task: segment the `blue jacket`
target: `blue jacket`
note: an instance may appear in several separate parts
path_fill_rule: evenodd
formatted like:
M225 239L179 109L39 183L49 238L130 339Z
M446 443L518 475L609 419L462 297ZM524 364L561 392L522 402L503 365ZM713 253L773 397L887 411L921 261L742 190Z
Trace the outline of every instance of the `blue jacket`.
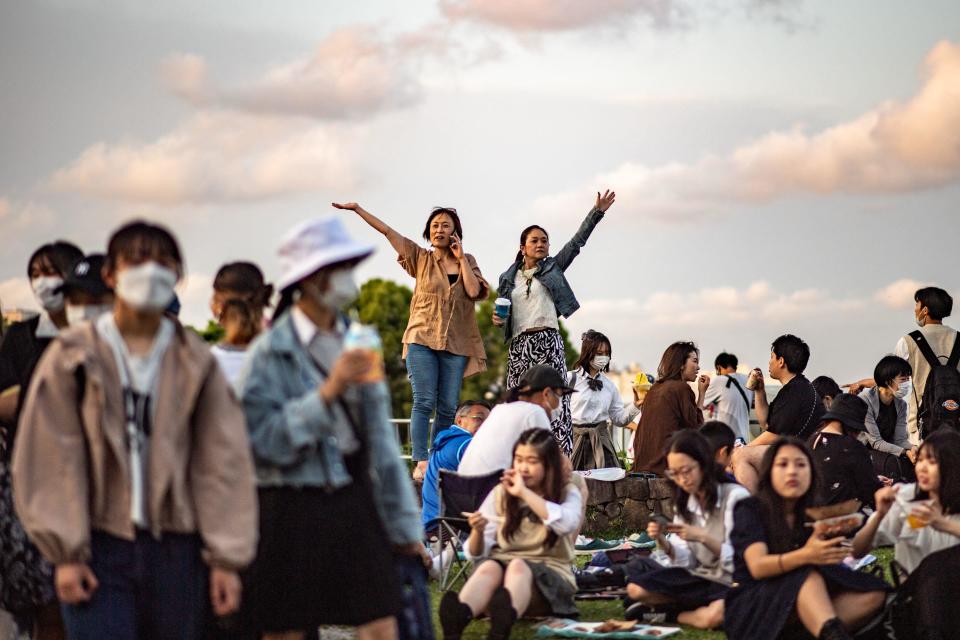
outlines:
M286 313L251 345L246 367L237 384L246 418L260 486L307 486L335 490L352 483L331 428L333 414L317 393L317 388L324 378L298 340L290 314ZM390 398L385 382L362 385L360 426L367 446L375 506L392 543L401 544L422 540L422 535L415 495L399 450L396 433L389 421Z
M438 487L440 469L456 471L469 444L473 437L471 433L454 424L436 435L430 457L422 488L422 521L425 528L434 519L439 517L440 509Z
M576 233L554 257L549 256L540 261L538 269L534 275L549 292L555 305L558 316L570 317L580 306L564 274L567 269L580 252L596 226L605 214L597 208L593 208L587 215ZM516 276L522 265L522 260L518 260L505 272L499 277L498 296L510 299L515 286ZM509 342L512 338L512 311L504 323L505 341Z

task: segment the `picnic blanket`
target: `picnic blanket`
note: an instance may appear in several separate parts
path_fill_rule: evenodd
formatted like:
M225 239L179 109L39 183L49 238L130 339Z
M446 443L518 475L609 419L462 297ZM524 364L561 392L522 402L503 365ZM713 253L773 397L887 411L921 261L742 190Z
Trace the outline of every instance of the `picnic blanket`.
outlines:
M631 621L583 622L567 619L550 619L536 629L536 637L596 638L632 640L655 640L680 633L680 629L676 627L654 626Z

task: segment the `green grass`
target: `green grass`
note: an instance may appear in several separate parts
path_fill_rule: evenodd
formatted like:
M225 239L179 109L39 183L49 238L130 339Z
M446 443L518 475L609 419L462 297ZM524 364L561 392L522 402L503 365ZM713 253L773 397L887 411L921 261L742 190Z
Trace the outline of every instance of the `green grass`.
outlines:
M580 614L580 619L584 621L603 621L609 619L623 619L623 607L620 599L610 601L576 601ZM687 639L710 640L723 640L727 636L721 631L705 631L682 626L683 632L676 637ZM510 637L519 640L526 640L535 637L535 631L539 621L520 620L514 628ZM484 620L479 620L471 623L463 634L465 640L484 640L490 625ZM437 640L442 639L437 611L441 594L438 588L438 583L434 581L431 586L432 609L434 613L434 622ZM890 582L889 564L893 557L893 548L880 548L872 552L884 568L887 581ZM459 590L461 583L454 586L454 590Z

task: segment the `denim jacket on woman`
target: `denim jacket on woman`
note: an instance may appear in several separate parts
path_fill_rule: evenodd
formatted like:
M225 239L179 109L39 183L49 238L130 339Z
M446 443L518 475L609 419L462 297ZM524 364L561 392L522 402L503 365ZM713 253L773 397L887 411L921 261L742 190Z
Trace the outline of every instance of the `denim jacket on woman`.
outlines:
M604 212L595 207L589 212L576 233L554 257L549 256L540 261L537 270L534 275L548 291L554 303L558 316L570 317L580 306L564 274L567 269L585 244L596 226L604 216ZM521 258L499 277L498 296L509 299L515 287L516 276L523 263ZM504 323L505 341L509 342L512 338L512 311Z
M290 312L282 315L270 330L261 335L251 346L246 368L237 384L246 418L260 486L317 487L332 491L351 484L352 479L348 473L332 427L334 414L316 391L325 378L298 339ZM395 431L389 420L390 400L386 382L361 385L359 428L365 430L360 439L366 444L376 508L391 541L396 545L422 540L422 530L414 492L400 453Z

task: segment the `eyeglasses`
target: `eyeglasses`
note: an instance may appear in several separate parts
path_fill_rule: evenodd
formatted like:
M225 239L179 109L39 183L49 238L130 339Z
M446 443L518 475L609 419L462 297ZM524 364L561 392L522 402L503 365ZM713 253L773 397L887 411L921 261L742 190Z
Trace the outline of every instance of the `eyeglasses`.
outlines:
M465 418L478 420L482 420L486 418L488 416L484 415L480 414L481 415L470 415L464 416Z
M668 479L675 480L679 478L685 478L690 476L700 465L696 463L694 464L676 469L668 469L665 471L665 475Z

